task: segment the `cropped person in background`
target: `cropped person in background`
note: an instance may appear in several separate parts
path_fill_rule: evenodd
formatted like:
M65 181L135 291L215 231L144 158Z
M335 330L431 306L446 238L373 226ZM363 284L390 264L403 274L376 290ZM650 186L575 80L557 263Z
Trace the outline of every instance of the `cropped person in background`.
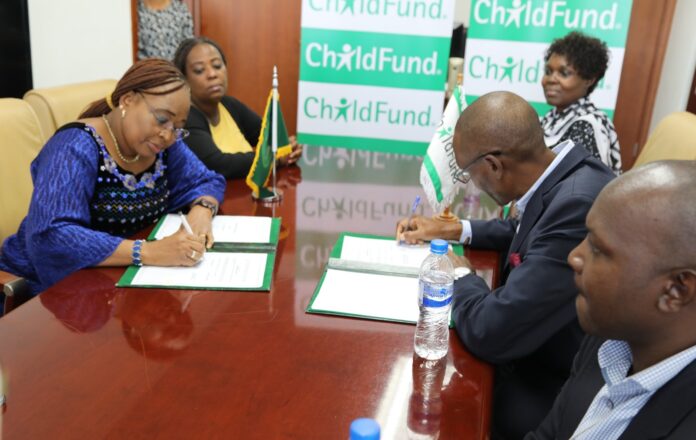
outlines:
M227 60L218 44L204 36L182 42L174 58L174 63L186 77L191 87L192 108L185 126L191 133L186 141L190 148L206 166L228 178L246 177L254 160L253 147L257 144L262 122L259 116L240 101L228 95ZM278 158L278 165L293 165L302 155L302 146L297 143L294 136L290 136L292 151L288 156Z
M135 63L118 82L113 93L89 106L77 122L68 124L59 129L41 150L31 167L34 189L28 213L16 234L8 237L0 250L0 269L26 279L32 294L37 294L73 272L90 266L125 266L129 265L190 266L196 264L213 243L212 218L224 193L225 182L222 177L206 168L190 151L182 140L187 133L183 128L190 106L189 89L183 76L170 62L159 59L147 59ZM125 238L155 222L165 213L188 209L188 218L193 234L180 230L172 236L153 242Z
M690 245L696 225L696 161L654 162L630 171L605 187L587 215L588 235L584 241L570 253L568 260L574 271L579 293L575 302L580 324L587 333L575 360L571 375L547 417L536 431L527 435L526 440L574 439L578 440L653 439L690 440L696 437L696 281L696 247Z
M563 141L569 139L578 144L582 145L619 175L621 171L621 161L620 148L616 132L610 118L590 101L589 97L605 74L608 66L609 54L606 44L598 39L590 37L578 32L572 32L564 37L554 40L545 53L545 71L541 82L547 103L554 107L541 119L546 145L551 148Z
M193 37L193 20L186 4L179 0L138 0L138 59L153 58L162 58L168 60L172 59L177 48L181 41Z

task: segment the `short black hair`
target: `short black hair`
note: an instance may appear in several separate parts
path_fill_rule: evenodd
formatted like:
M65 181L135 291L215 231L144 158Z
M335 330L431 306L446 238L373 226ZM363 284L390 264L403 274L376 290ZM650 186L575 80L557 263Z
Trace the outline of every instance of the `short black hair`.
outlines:
M187 58L191 50L196 46L202 44L208 44L216 48L220 55L225 66L227 65L226 58L219 44L209 38L201 36L193 38L186 39L181 42L176 51L172 62L186 78L186 64Z
M597 84L605 76L609 61L609 52L606 43L596 38L588 36L580 32L574 31L563 37L553 40L546 52L544 58L546 63L552 55L560 55L565 57L567 61L577 72L584 79L589 80L594 79L595 81L588 89L587 96L594 90Z

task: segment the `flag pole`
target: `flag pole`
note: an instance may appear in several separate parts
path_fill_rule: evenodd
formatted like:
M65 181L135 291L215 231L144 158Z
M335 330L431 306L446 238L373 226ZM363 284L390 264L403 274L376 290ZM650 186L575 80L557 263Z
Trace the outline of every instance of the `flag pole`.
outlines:
M282 194L277 188L276 165L278 146L278 77L277 66L274 65L273 70L272 85L271 108L272 117L270 122L271 126L271 141L272 163L272 167L271 171L272 175L272 186L270 195L262 197L256 197L254 198L265 203L276 203L282 201Z
M278 144L278 116L277 118L278 110L278 77L277 66L274 65L273 69L272 90L273 88L272 107L272 151L273 155L272 172L273 185L272 189L274 196L274 200L280 200L280 196L277 191L276 184L276 167Z

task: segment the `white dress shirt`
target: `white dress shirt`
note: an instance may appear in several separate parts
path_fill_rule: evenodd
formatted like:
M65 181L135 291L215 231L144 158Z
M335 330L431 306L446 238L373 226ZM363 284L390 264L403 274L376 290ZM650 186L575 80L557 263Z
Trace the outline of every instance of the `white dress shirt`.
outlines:
M557 167L574 146L573 140L566 140L552 149L556 156L542 174L519 200L517 200L515 205L518 212L518 217L520 220L529 201L537 190L545 180ZM459 241L461 243L470 243L472 238L472 230L470 220L461 220L462 226L462 232ZM517 227L519 230L519 222Z

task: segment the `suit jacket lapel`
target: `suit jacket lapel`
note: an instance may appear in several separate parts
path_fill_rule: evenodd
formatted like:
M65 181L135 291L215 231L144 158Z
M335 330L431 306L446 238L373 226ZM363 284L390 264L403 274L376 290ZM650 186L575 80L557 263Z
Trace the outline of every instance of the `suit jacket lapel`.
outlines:
M634 418L619 439L659 439L666 438L674 428L690 412L696 407L696 401L693 397L696 393L696 360L690 364L675 377L656 392Z
M548 175L544 181L531 197L520 220L519 229L513 238L505 263L504 270L508 270L510 254L518 252L525 239L541 215L544 209L543 196L554 187L581 162L590 154L582 146L576 144L567 154L550 175Z

